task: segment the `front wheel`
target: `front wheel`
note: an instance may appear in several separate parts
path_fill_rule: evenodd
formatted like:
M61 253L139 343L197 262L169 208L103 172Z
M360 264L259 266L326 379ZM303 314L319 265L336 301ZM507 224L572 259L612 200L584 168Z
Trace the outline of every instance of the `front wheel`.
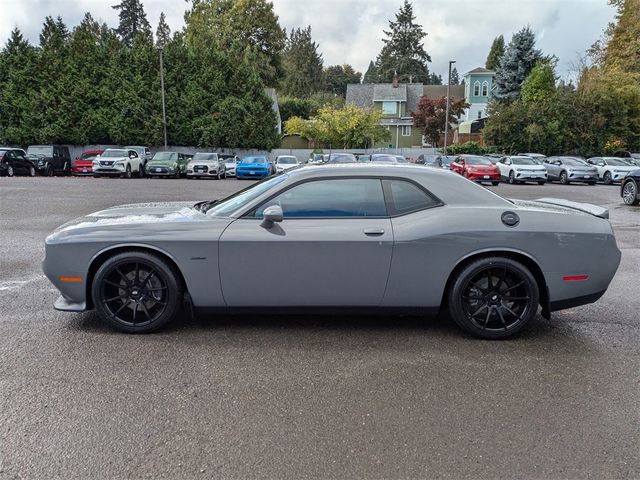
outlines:
M566 185L570 184L568 177L566 172L562 172L560 175L559 179L561 184Z
M6 172L8 177L13 177L15 173L13 167L10 165L8 165L7 170Z
M607 171L604 175L603 178L604 184L607 185L612 185L613 183L612 175L611 172Z
M622 186L622 196L625 204L633 206L634 205L638 205L640 202L640 198L638 198L638 185L632 180L630 180Z
M106 260L97 271L92 286L92 296L95 307L102 318L121 331L131 333L148 333L159 329L176 317L183 298L184 290L178 274L165 260L155 255L136 251L120 253Z
M508 181L510 184L514 184L516 183L515 176L514 172L512 170L509 174Z
M494 186L498 186L500 182L496 181L492 181L491 184Z
M448 293L449 308L453 320L465 331L483 339L505 339L516 334L536 315L539 302L539 290L535 279L529 270L519 262L504 257L489 257L474 261L458 272Z
M53 177L54 175L54 170L52 166L50 165L46 166L45 175L49 177Z
M36 171L34 167L32 166L30 166L29 169L29 176L31 177L35 177L36 175Z
M140 178L144 178L145 176L146 164L140 164L138 172L138 177Z
M129 163L126 167L125 172L123 175L123 179L124 178L130 179L132 175L131 172L131 167Z
M543 181L539 181L537 182L539 186L540 184L540 186L545 185L545 182Z

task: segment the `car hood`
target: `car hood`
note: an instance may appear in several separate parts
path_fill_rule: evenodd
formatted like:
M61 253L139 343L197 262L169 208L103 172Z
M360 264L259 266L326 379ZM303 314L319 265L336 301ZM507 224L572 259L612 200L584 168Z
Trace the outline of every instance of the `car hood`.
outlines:
M565 166L566 169L571 172L597 172L597 168L594 166L588 165L590 166Z
M617 166L609 165L607 168L611 170L629 172L637 170L639 168L636 166Z
M264 169L268 168L268 164L266 163L241 163L237 164L237 168L260 169Z
M177 160L151 160L147 162L148 167L149 166L172 166L177 163Z
M165 202L122 205L95 212L85 216L74 219L60 226L54 231L54 235L87 229L101 229L118 226L124 227L145 224L184 222L202 220L206 220L206 215L193 208L196 201L190 202Z
M533 165L512 165L512 167L516 170L526 170L533 171L531 170L546 172L546 168L542 165L537 164Z
M124 156L120 157L96 157L95 161L106 162L112 162L123 161L128 160L128 157Z

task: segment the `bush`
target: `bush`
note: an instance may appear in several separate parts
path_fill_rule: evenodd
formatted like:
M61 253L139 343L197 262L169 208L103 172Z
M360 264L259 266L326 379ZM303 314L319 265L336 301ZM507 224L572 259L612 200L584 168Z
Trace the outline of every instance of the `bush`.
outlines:
M470 141L458 144L454 144L447 147L447 154L457 155L460 154L468 154L483 155L490 152L491 149L482 146L478 143L474 141Z

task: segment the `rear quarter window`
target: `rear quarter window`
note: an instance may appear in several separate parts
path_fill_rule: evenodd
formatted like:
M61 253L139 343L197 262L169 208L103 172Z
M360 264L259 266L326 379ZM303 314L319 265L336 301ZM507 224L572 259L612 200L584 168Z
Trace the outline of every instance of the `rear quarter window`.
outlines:
M403 180L384 180L383 184L389 205L390 215L400 215L441 205L441 202L432 195L411 182Z

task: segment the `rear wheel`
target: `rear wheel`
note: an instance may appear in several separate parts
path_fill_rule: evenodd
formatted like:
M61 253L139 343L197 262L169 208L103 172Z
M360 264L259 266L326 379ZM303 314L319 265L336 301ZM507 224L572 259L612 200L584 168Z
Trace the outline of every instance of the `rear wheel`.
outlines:
M545 184L545 182L543 181L539 181L537 182L539 186L540 184L541 186Z
M535 317L539 301L539 290L534 277L524 265L511 259L500 257L490 257L477 260L464 267L456 276L448 293L450 312L453 320L466 331L478 337L486 339L503 339L513 336Z
M131 167L129 163L126 167L125 172L122 176L124 178L130 179L132 175L131 174Z
M622 190L622 196L625 204L630 205L637 205L640 203L640 199L638 197L638 187L634 180L629 180L623 185Z
M8 177L13 177L15 172L14 171L13 167L10 165L7 166L7 170L6 172Z
M101 317L119 330L130 333L146 333L154 331L165 325L177 315L183 296L184 290L178 275L168 263L158 256L142 252L124 252L110 258L102 264L96 273L92 287L92 296L94 304Z
M145 176L145 174L146 164L140 164L138 174L139 178L144 178Z
M608 171L604 173L603 180L605 185L609 185L613 184L613 181L611 172Z
M49 177L53 177L54 175L54 170L52 166L51 165L47 165L45 172L45 175Z
M497 181L493 181L491 182L493 186L498 186L500 182Z

